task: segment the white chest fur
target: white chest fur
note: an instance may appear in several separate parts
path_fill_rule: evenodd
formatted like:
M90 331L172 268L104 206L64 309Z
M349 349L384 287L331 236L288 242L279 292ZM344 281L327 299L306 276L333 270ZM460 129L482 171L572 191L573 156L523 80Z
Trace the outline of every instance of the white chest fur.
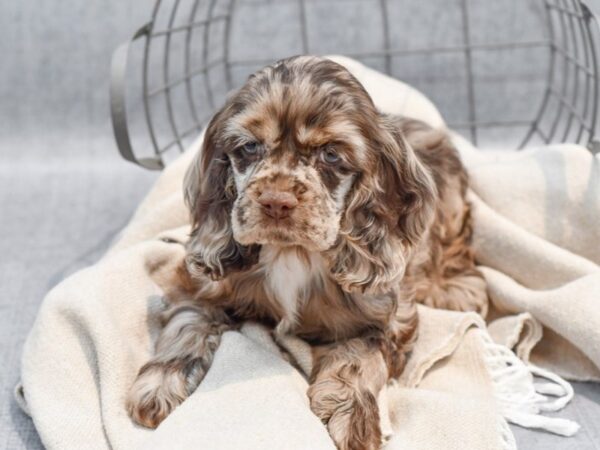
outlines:
M312 285L323 270L323 262L318 254L303 254L295 248L285 249L269 246L262 246L260 260L265 270L265 287L268 292L280 305L285 314L277 328L277 332L282 333L290 332L297 320L298 310L306 299Z

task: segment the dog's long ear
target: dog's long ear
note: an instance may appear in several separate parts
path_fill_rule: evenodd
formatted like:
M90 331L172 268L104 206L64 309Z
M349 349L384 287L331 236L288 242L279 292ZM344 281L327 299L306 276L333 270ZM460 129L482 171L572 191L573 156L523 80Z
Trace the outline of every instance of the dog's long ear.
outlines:
M398 127L391 118L380 116L377 129L373 130L370 146L375 162L372 171L361 174L350 195L341 223L339 239L333 249L332 275L346 292L378 293L387 291L403 277L408 256L423 235L433 219L437 192L432 176L419 160L412 149L405 141Z
M224 148L226 144L222 137L223 122L229 114L229 107L227 106L213 117L206 130L202 147L190 165L184 179L184 196L186 204L191 212L192 230L187 246L187 254L186 261L188 269L192 275L202 273L209 275L213 279L219 279L234 271L244 270L258 261L259 246L242 246L234 240L231 222L232 207L237 195L231 165Z

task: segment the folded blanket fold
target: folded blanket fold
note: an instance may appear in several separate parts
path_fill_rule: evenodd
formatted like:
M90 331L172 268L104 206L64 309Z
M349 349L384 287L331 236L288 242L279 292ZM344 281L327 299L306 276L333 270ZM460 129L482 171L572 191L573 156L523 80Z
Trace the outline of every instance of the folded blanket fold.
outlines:
M419 307L420 335L401 378L390 383L379 398L386 449L516 449L507 421L570 436L579 428L576 423L542 414L562 408L574 396L570 385L560 378L600 381L600 226L600 174L598 159L579 146L567 145L536 149L517 154L480 152L456 135L454 139L472 178L472 192L475 251L488 285L492 307L487 325L479 315ZM124 407L125 396L138 371L152 353L153 339L160 328L157 315L164 308L161 285L184 255L183 245L188 231L188 215L182 198L181 181L193 153L188 151L166 169L103 260L67 279L47 294L26 344L22 361L22 385L16 393L30 413L45 445L51 449L78 449L187 448L200 445L211 449L334 449L326 428L308 408L306 375L312 364L307 344L290 336L275 345L268 330L257 324L246 324L240 332L226 332L209 372L199 388L154 431L134 425ZM387 112L414 116L442 127L441 116L428 100L411 88L347 58L338 57L370 91L379 107ZM281 357L279 344L293 354L303 371L296 370ZM534 376L547 380L537 383Z

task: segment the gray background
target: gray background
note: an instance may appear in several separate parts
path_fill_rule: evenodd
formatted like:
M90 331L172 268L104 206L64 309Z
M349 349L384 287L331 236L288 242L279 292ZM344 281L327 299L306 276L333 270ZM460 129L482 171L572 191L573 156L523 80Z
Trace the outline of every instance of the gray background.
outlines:
M130 0L79 1L71 0L51 1L5 0L0 5L0 284L0 362L0 448L40 448L41 444L30 421L12 401L12 389L18 379L19 360L24 340L44 294L68 274L97 260L126 221L157 175L123 162L119 157L113 140L108 111L108 69L112 50L148 19L153 3ZM527 448L600 448L598 403L600 395L596 386L577 384L579 395L563 415L580 421L584 427L576 439L561 439L542 433L531 433L516 429L517 439ZM446 114L462 113L451 109L461 98L446 99L441 95L451 89L450 85L435 85L435 78L421 73L416 62L401 69L404 78L418 85L434 96ZM267 2L274 6L265 13L246 5L246 14L258 14L258 19L281 27L292 26L289 15L275 7L276 2ZM327 36L328 42L334 48L357 48L369 38L355 33ZM314 17L339 18L339 8L312 0ZM238 57L251 56L261 48L247 44L243 37L233 43ZM427 17L444 21L440 1L431 0ZM396 13L409 18L418 0L398 1L405 10ZM416 35L424 32L412 20L398 25ZM351 24L362 16L356 2L345 11L356 12L345 19ZM244 14L240 28L252 35L254 23ZM322 48L316 41L313 52L330 52L332 47ZM593 0L592 5L598 12L600 0ZM280 47L279 52L291 52L287 47ZM449 71L454 66L448 61Z

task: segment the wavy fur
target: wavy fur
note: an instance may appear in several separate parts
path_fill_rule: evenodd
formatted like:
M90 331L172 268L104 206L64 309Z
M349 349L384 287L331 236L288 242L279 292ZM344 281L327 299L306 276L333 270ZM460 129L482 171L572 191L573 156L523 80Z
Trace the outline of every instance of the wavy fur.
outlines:
M379 114L365 89L346 69L328 60L305 56L285 59L256 73L218 112L208 126L202 148L185 177L185 196L193 224L185 261L167 284L166 296L172 307L152 360L142 368L128 398L128 409L134 421L154 428L197 387L210 364L221 333L251 319L273 327L276 333L292 333L313 344L315 362L308 393L312 410L325 424L339 449L378 449L381 443L376 399L387 379L399 376L417 332L416 300L434 306L485 313L487 301L483 279L475 267L470 245L471 231L469 206L465 199L467 176L445 133L433 130L418 121Z

